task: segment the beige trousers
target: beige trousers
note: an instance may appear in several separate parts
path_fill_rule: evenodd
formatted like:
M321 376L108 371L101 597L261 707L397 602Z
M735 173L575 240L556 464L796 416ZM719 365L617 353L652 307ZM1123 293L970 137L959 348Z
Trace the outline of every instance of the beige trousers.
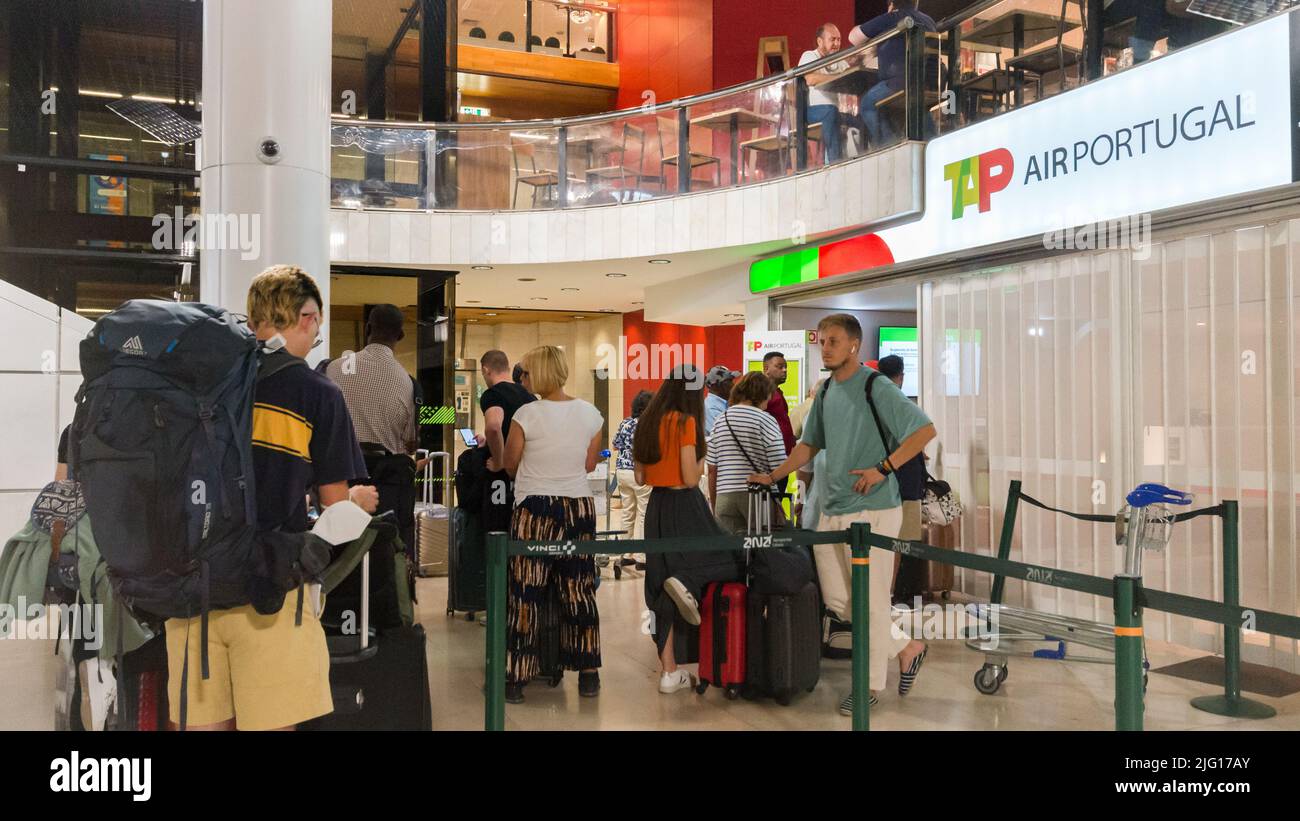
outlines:
M870 652L869 665L871 690L878 691L885 688L889 660L897 656L910 642L910 638L894 626L891 616L891 591L895 553L874 546L870 551L870 591L868 612ZM824 601L828 609L843 621L851 621L851 550L847 544L814 546L815 558ZM818 531L846 530L856 521L869 524L873 533L896 538L902 524L903 513L901 507L884 510L870 510L838 516L823 514L818 525Z

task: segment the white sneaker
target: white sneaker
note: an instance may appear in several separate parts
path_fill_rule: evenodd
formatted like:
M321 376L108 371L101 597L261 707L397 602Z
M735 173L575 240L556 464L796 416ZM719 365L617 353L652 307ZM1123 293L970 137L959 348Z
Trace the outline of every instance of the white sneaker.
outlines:
M701 622L701 618L697 603L694 597L676 577L670 577L665 582L664 589L673 601L685 621L692 626L698 626Z
M686 669L679 668L674 673L662 673L659 684L659 692L662 694L670 694L686 688L692 688L696 685L694 679Z

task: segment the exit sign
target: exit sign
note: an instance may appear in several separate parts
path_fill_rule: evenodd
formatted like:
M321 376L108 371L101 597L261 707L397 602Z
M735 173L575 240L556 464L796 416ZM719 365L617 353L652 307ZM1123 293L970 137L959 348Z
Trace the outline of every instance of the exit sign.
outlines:
M459 110L461 115L470 115L483 117L487 117L491 115L491 111L487 108L468 106L461 106Z

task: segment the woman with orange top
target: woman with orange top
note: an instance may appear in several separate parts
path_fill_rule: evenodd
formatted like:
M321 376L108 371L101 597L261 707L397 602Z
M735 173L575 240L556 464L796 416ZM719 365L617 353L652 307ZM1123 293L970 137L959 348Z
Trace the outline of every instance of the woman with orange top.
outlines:
M637 482L651 486L644 523L644 534L647 539L691 536L726 535L713 516L700 488L706 450L703 428L703 381L691 365L676 367L639 417L633 443L634 469ZM645 586L646 604L655 616L651 626L663 668L658 691L668 694L694 685L689 672L678 667L673 648L674 623L682 622L693 627L700 624L699 602L707 583L742 580L743 561L736 551L695 552L647 554Z

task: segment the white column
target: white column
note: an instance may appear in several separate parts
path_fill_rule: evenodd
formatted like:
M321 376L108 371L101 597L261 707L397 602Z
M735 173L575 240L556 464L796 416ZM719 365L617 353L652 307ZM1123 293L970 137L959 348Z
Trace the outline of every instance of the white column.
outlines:
M208 0L204 3L201 174L201 202L206 226L215 218L239 221L253 230L241 232L244 247L202 248L202 299L243 313L248 285L256 274L271 264L296 264L315 278L329 307L329 234L331 47L332 21L328 5L315 0ZM279 148L274 159L266 156L261 147L269 139ZM328 344L316 348L316 357L327 355ZM321 333L328 332L328 314Z

